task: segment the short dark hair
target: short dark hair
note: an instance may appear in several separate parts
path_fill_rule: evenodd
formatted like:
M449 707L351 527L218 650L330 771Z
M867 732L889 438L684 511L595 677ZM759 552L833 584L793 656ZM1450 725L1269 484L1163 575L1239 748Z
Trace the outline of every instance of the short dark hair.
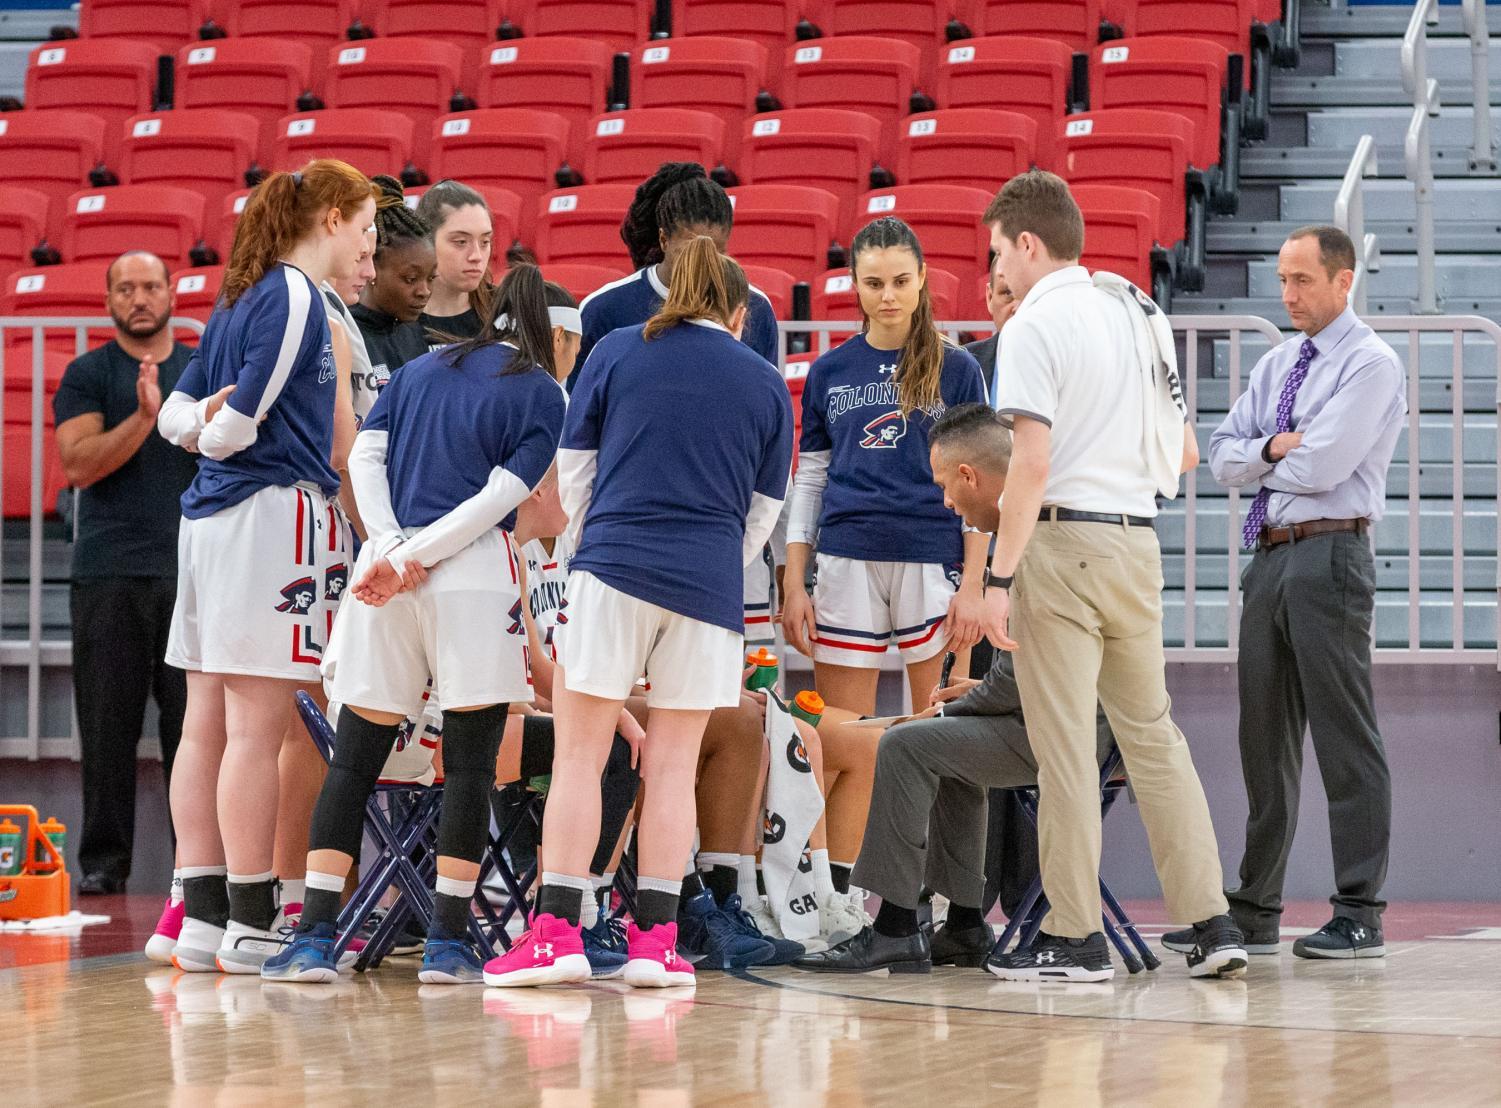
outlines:
M1015 243L1022 232L1029 232L1041 240L1055 260L1070 261L1081 257L1084 245L1084 221L1079 208L1063 179L1050 172L1034 169L1014 177L1006 183L991 201L982 218L985 225L998 224L1007 239Z
M124 252L112 261L106 271L106 292L112 291L113 285L113 277L115 269L119 262L129 257L142 257L155 260L162 268L162 275L165 283L170 284L171 280L171 271L165 260L144 249L133 249Z
M949 408L930 430L928 438L930 447L940 447L951 460L980 465L1005 476L1009 469L1012 448L1011 431L998 413L986 403L972 402Z
M1320 261L1329 276L1333 278L1342 270L1354 270L1356 263L1355 247L1351 238L1345 231L1335 226L1314 224L1300 227L1289 233L1288 241L1311 237L1319 241Z

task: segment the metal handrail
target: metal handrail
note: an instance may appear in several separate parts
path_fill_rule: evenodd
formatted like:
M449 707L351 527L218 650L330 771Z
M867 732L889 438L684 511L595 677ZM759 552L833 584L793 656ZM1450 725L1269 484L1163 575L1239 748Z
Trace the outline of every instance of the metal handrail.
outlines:
M1486 0L1462 0L1463 25L1470 42L1473 107L1473 138L1469 168L1472 173L1493 174L1498 170L1492 144L1488 67L1489 57L1489 41Z
M1404 154L1406 177L1414 186L1416 209L1418 296L1413 302L1413 311L1425 314L1436 314L1440 309L1436 288L1436 256L1433 205L1434 184L1431 153L1429 119L1439 114L1440 102L1437 82L1427 76L1427 27L1438 22L1438 0L1418 0L1403 38L1401 54L1403 88L1413 96L1414 112L1405 137Z
M1361 135L1335 200L1333 222L1349 235L1358 252L1350 297L1357 313L1364 314L1366 310L1368 273L1380 271L1380 254L1377 236L1364 230L1362 179L1376 176L1378 171L1376 147L1372 135Z
M1404 90L1415 97L1425 86L1427 79L1427 27L1439 23L1438 0L1417 0L1403 37L1401 48L1401 68Z

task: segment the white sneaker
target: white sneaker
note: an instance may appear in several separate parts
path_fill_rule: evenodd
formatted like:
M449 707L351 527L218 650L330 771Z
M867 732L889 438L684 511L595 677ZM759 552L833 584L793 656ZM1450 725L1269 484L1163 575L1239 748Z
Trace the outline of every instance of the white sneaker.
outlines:
M284 925L282 913L278 912L270 929L262 930L231 920L223 934L223 939L215 954L215 963L223 973L259 975L263 963L283 949L288 932Z
M867 893L852 887L849 893L834 893L820 906L819 919L819 935L831 948L855 936L864 928L873 924L873 919L863 909Z
M179 970L188 973L212 973L218 971L215 959L216 952L224 940L225 930L207 922L186 916L171 956L171 962Z
M766 937L781 940L788 938L778 924L774 913L766 896L758 896L750 909L750 914L759 931ZM818 953L828 948L822 938L812 937L794 940L804 947L805 953Z

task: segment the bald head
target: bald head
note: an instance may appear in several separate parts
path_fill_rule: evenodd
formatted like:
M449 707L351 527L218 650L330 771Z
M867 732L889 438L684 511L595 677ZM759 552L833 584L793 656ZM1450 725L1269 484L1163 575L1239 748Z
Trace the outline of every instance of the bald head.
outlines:
M153 338L166 328L174 307L174 299L170 282L170 271L162 259L146 251L129 251L118 257L107 270L107 307L121 337L141 341Z
M164 260L148 251L142 250L131 250L120 255L111 263L106 273L107 289L113 288L116 278L116 271L122 264L132 259L137 260L136 265L141 268L156 270L163 283L170 283L170 270Z

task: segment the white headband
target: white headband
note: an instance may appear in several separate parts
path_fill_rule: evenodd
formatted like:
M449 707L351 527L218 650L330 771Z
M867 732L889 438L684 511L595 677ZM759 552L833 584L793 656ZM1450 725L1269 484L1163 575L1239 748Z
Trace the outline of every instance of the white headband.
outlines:
M566 332L576 335L582 336L582 324L580 311L576 308L558 306L548 307L550 325L554 327L562 327ZM507 313L502 313L496 318L495 325L498 329L504 329L510 322Z

